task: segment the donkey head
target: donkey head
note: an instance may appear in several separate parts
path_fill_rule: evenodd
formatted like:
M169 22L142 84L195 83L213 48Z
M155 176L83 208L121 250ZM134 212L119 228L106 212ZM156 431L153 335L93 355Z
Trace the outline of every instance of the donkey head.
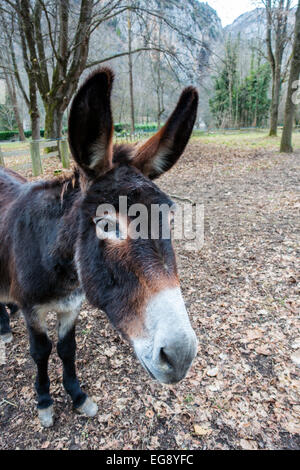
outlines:
M171 168L182 154L191 134L197 113L198 97L197 91L192 86L184 90L174 111L163 128L145 143L139 146L112 146L113 124L110 102L113 74L110 69L100 69L85 82L73 100L69 121L69 141L73 156L80 168L82 192L76 256L77 269L83 288L90 303L106 312L113 325L131 342L140 361L151 376L163 383L175 383L184 378L196 354L197 341L186 311L180 290L175 258L170 237L163 236L160 229L158 236L153 237L151 208L156 205L172 208L172 201L151 181ZM144 226L140 236L132 236L137 219L130 211L133 207L140 208L139 225ZM121 201L126 199L127 212L123 210ZM168 224L171 218L171 211L168 212ZM163 225L161 216L158 225Z

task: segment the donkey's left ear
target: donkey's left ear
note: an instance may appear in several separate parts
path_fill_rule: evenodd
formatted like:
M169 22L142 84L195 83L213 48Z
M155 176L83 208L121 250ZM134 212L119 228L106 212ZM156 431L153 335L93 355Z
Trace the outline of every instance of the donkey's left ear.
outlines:
M81 87L74 98L70 111L68 131L69 129L69 142L71 151L75 160L82 169L90 176L95 176L103 173L112 167L112 148L113 124L110 99L113 80L113 72L108 68L101 68L92 74Z
M144 144L137 148L131 160L131 164L138 168L145 175L152 179L155 179L168 170L176 163L183 152L188 142L191 135L196 118L198 105L198 91L193 87L188 87L183 91L175 109L162 129L158 132Z

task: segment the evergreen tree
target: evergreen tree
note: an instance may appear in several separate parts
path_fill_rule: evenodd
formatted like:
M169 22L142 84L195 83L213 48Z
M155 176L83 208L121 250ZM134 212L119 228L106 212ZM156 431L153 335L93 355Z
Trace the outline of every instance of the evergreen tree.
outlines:
M271 78L271 71L268 63L261 64L260 60L256 61L253 53L251 60L251 68L249 73L244 79L240 78L238 68L238 42L233 44L229 40L226 45L225 61L222 69L217 77L215 77L215 90L214 95L210 101L210 108L215 120L217 126L225 128L236 127L262 126L266 124L270 106L270 101L268 94Z
M210 101L210 105L211 111L215 119L216 123L219 127L229 127L233 126L234 118L234 111L236 108L236 97L237 67L237 55L236 46L232 44L230 38L225 45L225 56L224 65L219 76L215 78L215 95Z
M252 68L249 75L244 79L239 88L239 94L240 100L238 110L239 108L239 125L242 127L261 127L265 124L268 117L270 102L268 97L268 93L271 77L270 68L268 64L259 65L257 68Z

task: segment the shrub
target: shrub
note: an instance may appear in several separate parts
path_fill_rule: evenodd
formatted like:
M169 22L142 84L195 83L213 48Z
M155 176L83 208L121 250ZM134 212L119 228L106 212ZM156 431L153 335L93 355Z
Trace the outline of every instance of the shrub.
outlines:
M18 131L0 131L0 141L4 141L9 140L16 136L18 136Z

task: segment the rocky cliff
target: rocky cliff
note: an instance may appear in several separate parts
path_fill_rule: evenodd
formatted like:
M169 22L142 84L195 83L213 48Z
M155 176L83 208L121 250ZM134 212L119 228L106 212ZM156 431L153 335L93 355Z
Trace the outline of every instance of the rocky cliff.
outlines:
M240 35L241 39L248 40L259 39L264 40L266 32L266 14L264 8L257 8L240 16L230 25L223 29L225 35L230 35L234 38ZM288 23L290 32L292 32L294 26L295 18L295 9L292 9L289 14Z

